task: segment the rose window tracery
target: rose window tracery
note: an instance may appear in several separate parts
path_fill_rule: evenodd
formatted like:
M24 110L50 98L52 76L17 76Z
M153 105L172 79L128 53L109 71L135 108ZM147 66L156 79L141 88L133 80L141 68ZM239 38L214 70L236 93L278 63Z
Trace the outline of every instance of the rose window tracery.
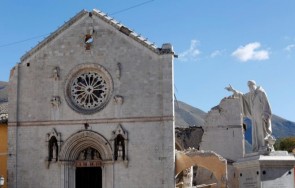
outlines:
M74 102L79 106L84 109L92 109L96 107L101 105L106 99L108 92L109 89L106 82L102 76L94 72L89 72L87 73L83 73L80 75L75 79L73 81L71 88L71 95Z
M68 102L73 109L80 112L91 113L95 112L101 109L105 106L109 99L112 91L112 81L110 76L101 66L97 67L88 67L84 69L80 70L75 74L74 74L70 80L67 84L67 90Z

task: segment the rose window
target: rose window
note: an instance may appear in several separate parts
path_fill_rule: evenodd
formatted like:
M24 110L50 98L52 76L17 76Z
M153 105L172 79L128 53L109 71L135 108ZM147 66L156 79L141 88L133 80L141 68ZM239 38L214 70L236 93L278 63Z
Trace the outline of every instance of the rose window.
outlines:
M68 102L73 109L80 112L93 113L103 108L109 100L112 88L111 78L107 72L101 67L101 69L89 68L84 69L77 72L70 80L67 84L67 90Z

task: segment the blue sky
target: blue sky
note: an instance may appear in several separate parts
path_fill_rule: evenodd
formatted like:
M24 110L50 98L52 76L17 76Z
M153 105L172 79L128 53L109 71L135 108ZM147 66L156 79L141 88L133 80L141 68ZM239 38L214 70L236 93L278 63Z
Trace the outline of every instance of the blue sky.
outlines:
M289 120L295 121L295 78L294 74L295 68L295 0L275 0L187 0L183 1L175 0L126 0L122 1L116 0L101 1L87 0L66 1L48 0L43 1L31 0L22 1L6 0L0 0L0 80L5 81L9 80L9 71L19 60L22 55L33 47L45 37L71 18L82 9L91 10L95 8L107 13L128 27L143 35L160 47L164 43L171 42L178 57L175 61L175 91L177 99L188 103L205 111L218 104L222 98L231 94L223 88L229 84L243 92L248 92L247 81L254 80L266 90L272 107L273 113Z

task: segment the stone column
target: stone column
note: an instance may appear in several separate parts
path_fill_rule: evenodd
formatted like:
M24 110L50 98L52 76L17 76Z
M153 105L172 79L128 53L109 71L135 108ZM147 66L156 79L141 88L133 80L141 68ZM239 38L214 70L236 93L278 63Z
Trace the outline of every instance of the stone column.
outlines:
M184 182L183 187L184 188L190 188L192 187L193 177L193 166L191 166L191 167L183 171L183 184Z

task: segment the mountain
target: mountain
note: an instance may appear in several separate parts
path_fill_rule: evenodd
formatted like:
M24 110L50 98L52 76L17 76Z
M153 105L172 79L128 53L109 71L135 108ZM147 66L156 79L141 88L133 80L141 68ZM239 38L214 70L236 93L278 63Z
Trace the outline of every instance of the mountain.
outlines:
M207 114L203 111L197 108L191 106L185 103L180 101L176 101L175 104L175 123L176 127L181 127L198 126L203 126L205 122L205 118Z
M9 83L0 81L0 103L5 102L9 101L8 100L8 84Z
M274 115L272 117L272 127L274 135L277 138L287 137L291 136L295 136L295 122L292 122L284 119L278 116Z
M175 126L178 127L200 126L204 126L205 118L207 114L203 111L197 108L190 106L190 105L180 101L176 101L178 102L175 102L175 120L176 118ZM295 136L295 122L292 122L282 118L276 115L272 115L272 124L273 136L276 138L280 138L292 136ZM245 134L246 140L248 140L250 144L251 142L251 121L246 119L245 122L247 125L247 130Z

